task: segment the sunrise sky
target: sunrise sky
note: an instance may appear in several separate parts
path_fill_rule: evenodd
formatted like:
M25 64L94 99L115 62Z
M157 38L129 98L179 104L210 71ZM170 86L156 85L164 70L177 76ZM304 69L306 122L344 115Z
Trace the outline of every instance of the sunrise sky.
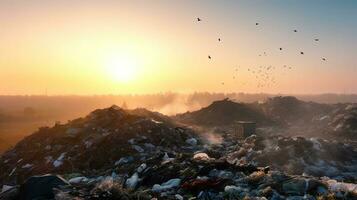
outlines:
M143 1L130 0L126 1L118 0L79 1L75 0L47 1L41 0L0 0L0 94L48 94L52 95L73 94L83 95L98 94L107 94L173 92L189 92L198 91L221 92L310 93L357 93L357 0L341 0L273 0L269 1L257 0L236 1L182 0L178 1L168 0ZM259 66L265 67L272 66L268 76L276 83L264 83L251 72L259 73ZM196 17L202 18L202 22L197 22ZM213 59L208 59L209 54Z

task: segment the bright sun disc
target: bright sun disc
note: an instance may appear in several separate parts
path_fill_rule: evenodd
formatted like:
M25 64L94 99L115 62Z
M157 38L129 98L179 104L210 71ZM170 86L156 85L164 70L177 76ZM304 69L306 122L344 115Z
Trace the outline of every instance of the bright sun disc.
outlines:
M113 57L109 59L107 65L108 71L115 80L122 82L129 82L133 80L137 74L137 65L136 60L127 56L123 57L117 56L119 57Z

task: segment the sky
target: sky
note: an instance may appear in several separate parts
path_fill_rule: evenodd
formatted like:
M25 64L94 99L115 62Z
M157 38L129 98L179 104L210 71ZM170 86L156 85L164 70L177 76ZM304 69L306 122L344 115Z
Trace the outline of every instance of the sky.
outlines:
M351 0L267 0L227 0L223 1L203 0L164 0L146 1L130 0L126 1L116 0L60 0L47 1L41 0L0 0L0 95L46 94L50 95L143 94L165 92L177 92L188 93L193 91L304 94L327 93L357 93L357 1ZM203 20L198 22L197 17Z

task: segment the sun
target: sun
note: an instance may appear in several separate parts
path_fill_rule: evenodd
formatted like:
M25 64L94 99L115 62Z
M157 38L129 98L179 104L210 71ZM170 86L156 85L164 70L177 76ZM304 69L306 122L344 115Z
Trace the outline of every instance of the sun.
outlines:
M138 63L136 59L132 57L127 55L123 56L117 55L118 56L113 56L108 59L106 65L108 72L113 79L120 82L127 83L132 81L136 78L138 71Z

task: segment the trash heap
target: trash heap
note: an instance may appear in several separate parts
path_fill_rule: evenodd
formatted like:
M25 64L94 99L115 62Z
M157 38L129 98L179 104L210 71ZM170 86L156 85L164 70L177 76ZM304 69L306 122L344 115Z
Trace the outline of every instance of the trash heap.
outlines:
M356 150L353 146L325 140L276 136L266 137L253 135L241 140L234 139L229 134L223 135L221 143L207 143L190 129L176 127L173 122L160 120L160 114L150 118L146 111L141 111L136 114L116 107L96 111L84 118L72 121L65 125L57 125L52 128L43 129L23 140L14 148L1 157L0 168L3 191L0 195L0 199L29 199L33 198L44 199L133 199L212 200L235 199L282 199L296 200L305 199L357 199L356 170ZM332 167L335 173L329 174L324 167ZM147 113L141 117L139 113Z
M273 125L274 123L270 118L266 117L261 108L257 104L253 103L252 104L246 103L238 103L233 101L229 99L223 99L225 100L215 101L210 105L201 109L196 111L183 113L175 116L175 119L182 122L187 124L203 126L208 127L216 127L229 126L238 121L254 121L262 125Z
M70 121L66 124L57 124L51 128L41 128L35 133L27 137L21 141L12 149L1 156L0 163L0 184L6 182L15 184L23 182L28 176L49 173L58 173L63 174L73 172L78 172L86 174L99 174L111 169L124 163L135 162L148 159L149 156L158 154L161 152L165 152L169 153L179 151L185 151L179 149L184 148L185 144L190 145L185 142L193 137L193 131L187 128L174 126L174 123L160 121L160 115L151 114L156 118L142 116L133 114L118 107L114 106L109 108L96 110L85 117Z
M329 115L324 116L319 119L322 121L326 121L331 128L330 129L336 134L345 136L347 138L351 138L356 139L357 137L357 104L346 104L348 105L340 106L340 108L336 109Z
M302 101L292 96L278 96L271 98L267 99L264 103L260 104L260 106L266 115L270 118L282 125L290 126L291 125L297 125L297 124L305 126L311 124L312 119L317 116L323 115L333 110L334 106L327 104L321 104L313 102L308 102Z
M226 153L230 162L247 164L245 163L252 163L258 166L269 166L273 169L285 172L289 174L300 175L302 174L319 177L329 177L337 180L351 182L357 182L357 148L356 144L350 143L346 143L315 138L293 137L274 136L260 137L254 135L240 142L234 147L236 151L226 152Z

